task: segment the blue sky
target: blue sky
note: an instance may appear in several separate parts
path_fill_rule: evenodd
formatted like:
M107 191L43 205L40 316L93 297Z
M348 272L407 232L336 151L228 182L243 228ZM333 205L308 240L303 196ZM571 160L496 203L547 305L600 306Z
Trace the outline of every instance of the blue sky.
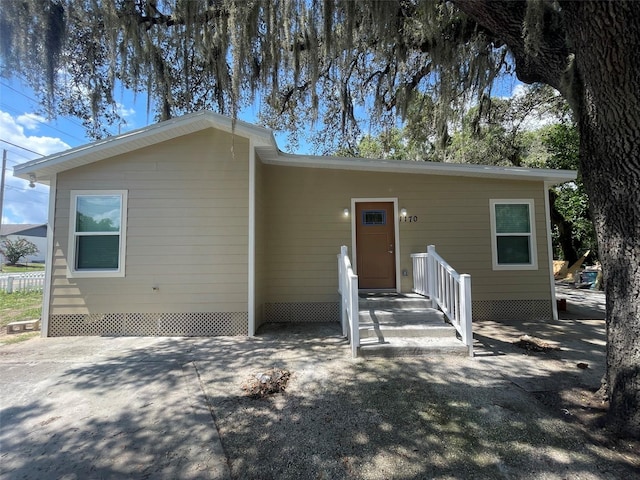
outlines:
M90 142L79 120L74 118L62 118L48 119L35 113L40 110L38 103L32 91L16 80L0 78L0 148L7 150L7 166L5 174L5 188L2 224L46 223L48 210L48 187L39 184L34 188L30 188L27 181L13 177L13 167L26 161L48 155ZM113 130L113 134L122 133L146 126L153 121L153 115L147 116L145 95L135 96L123 94L121 112L128 124L119 132ZM513 95L522 86L512 77L502 85L502 89L506 95ZM241 111L240 118L249 122L255 122L258 108ZM275 135L281 149L287 144L286 135ZM309 153L309 145L302 144L300 153Z
M29 182L13 177L13 168L21 163L91 142L79 119L59 117L51 120L35 113L41 110L33 92L16 80L0 78L0 148L7 150L7 165L5 173L5 189L2 219L3 224L47 223L49 188L39 184L34 188L29 188ZM114 128L113 135L143 127L153 122L153 115L147 115L146 106L146 98L142 95L133 96L124 94L122 101L121 112L128 124L118 133ZM249 109L239 115L243 120L254 122L258 112Z

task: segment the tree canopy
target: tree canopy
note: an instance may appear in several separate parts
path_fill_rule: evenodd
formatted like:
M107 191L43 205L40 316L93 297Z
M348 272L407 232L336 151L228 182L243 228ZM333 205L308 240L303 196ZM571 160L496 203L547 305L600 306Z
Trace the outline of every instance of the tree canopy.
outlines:
M305 123L322 121L325 144L332 139L343 145L358 137L363 124L395 121L414 108L433 107L432 126L446 142L448 122L471 104L481 107L501 73L514 72L525 83L544 83L556 89L568 102L574 114L580 138L579 162L599 242L607 299L607 390L610 396L609 422L617 431L640 437L640 184L640 2L632 0L604 1L518 0L361 0L22 0L3 3L0 15L2 75L22 75L36 91L43 91L43 101L52 113L70 113L83 118L89 131L96 137L104 134L103 122L117 122L117 86L148 92L158 120L205 107L233 115L259 95L269 127L293 131Z
M20 73L42 96L43 103L54 113L72 114L83 118L90 134L97 137L105 134L105 125L122 121L118 116L117 98L120 85L138 92L147 92L158 120L205 108L231 115L260 97L263 119L273 128L295 132L301 125L319 121L331 132L343 132L335 142L353 141L372 115L376 122L393 121L424 101L436 106L434 119L443 129L449 117L467 103L489 93L495 76L509 69L506 46L448 2L388 1L340 1L130 0L116 2L97 0L30 0L5 4L0 14L2 74Z

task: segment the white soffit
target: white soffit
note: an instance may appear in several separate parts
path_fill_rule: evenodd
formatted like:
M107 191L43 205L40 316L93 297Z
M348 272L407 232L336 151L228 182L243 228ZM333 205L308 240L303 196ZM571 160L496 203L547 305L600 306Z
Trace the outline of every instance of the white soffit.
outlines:
M255 149L263 163L273 165L295 167L317 168L392 173L404 173L491 178L550 182L554 184L575 180L577 173L571 170L536 169L520 167L506 167L483 165L416 161L334 157L286 154L270 148L259 147Z

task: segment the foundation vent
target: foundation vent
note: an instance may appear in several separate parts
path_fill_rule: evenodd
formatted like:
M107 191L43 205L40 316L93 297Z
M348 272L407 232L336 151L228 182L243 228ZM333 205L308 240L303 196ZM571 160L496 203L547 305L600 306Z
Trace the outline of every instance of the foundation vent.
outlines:
M285 322L292 323L329 322L340 321L339 302L307 302L305 303L265 303L264 308L264 318L267 323Z
M538 320L547 320L552 318L551 302L547 300L495 300L493 301L474 301L472 305L474 320L494 320L515 319Z
M78 314L58 315L51 315L49 321L49 336L55 337L60 336L242 336L248 334L248 312L197 312L195 313L161 313L157 314L143 313Z

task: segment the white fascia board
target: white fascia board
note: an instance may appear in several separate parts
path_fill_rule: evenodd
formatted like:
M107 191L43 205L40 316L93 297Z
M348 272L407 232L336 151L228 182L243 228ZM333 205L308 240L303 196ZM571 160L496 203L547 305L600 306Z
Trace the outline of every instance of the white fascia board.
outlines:
M492 178L537 181L543 181L558 184L576 179L577 172L570 170L536 169L521 167L505 167L467 164L397 160L385 160L320 156L296 155L279 152L274 152L269 149L257 149L264 164L297 167L335 169L363 171L372 171L392 173L405 173Z
M275 139L271 131L263 127L236 120L208 111L202 111L144 127L127 133L97 141L45 157L27 162L14 167L14 176L28 180L31 174L36 174L36 181L43 183L48 183L49 178L56 173L129 152L178 137L209 128L213 128L253 140L255 145L276 148Z

